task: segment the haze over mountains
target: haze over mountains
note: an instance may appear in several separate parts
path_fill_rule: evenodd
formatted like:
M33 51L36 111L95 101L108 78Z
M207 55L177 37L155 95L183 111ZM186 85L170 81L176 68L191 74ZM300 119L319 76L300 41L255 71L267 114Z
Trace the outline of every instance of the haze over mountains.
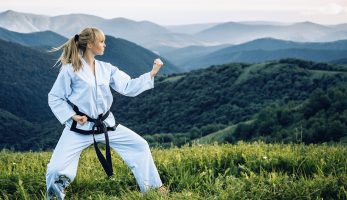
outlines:
M99 27L108 35L125 39L136 43L150 49L155 49L161 46L169 46L179 48L193 45L204 46L227 44L238 44L265 37L269 37L284 40L289 40L299 42L326 42L347 39L347 24L329 25L322 25L309 22L303 22L291 24L287 24L264 22L230 22L211 24L198 24L166 27L147 21L135 21L123 18L106 19L95 16L82 14L77 14L63 15L51 17L49 16L21 13L13 11L0 12L0 27L17 32L26 33L50 30L66 37L71 37L85 27L92 26Z
M221 64L233 62L237 62L254 63L285 58L295 58L319 62L346 63L344 58L347 58L347 40L341 40L332 42L318 43L314 43L306 42L306 43L287 41L270 38L263 38L237 45L229 46L224 48L221 46L214 47L214 51L212 47L195 47L195 51L192 51L188 48L182 48L174 51L166 52L163 56L169 59L183 70L188 71L195 69L207 67L211 65Z
M343 24L331 26L326 26L309 22L302 22L288 25L246 24L231 22L220 24L195 34L196 38L206 41L220 43L228 43L237 44L246 42L260 38L270 37L283 40L287 40L299 42L322 42L333 41L337 40L346 39L347 35L347 30L346 24Z
M105 34L120 38L126 39L148 48L154 46L164 45L183 46L181 45L203 44L202 42L195 39L189 35L172 33L164 27L147 21L138 22L124 18L104 19L96 16L81 14L64 15L52 17L32 14L20 13L13 11L7 11L0 14L0 26L9 30L17 32L26 33L50 30L63 36L69 38L79 32L86 27L90 27L92 26L97 27L103 30Z

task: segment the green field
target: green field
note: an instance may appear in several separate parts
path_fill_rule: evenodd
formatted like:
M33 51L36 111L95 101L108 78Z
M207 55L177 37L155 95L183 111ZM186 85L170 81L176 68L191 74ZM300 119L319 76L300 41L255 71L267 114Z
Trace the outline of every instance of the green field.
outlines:
M82 153L76 179L67 190L67 199L187 199L347 199L347 146L336 144L307 145L301 144L265 144L260 142L250 143L239 142L235 145L201 145L185 146L181 148L157 149L152 150L154 158L163 181L170 190L169 194L165 195L153 190L145 194L141 194L130 171L114 152L113 159L115 175L111 178L106 177L91 147ZM52 152L29 152L21 153L2 150L0 154L0 199L45 199L45 169Z

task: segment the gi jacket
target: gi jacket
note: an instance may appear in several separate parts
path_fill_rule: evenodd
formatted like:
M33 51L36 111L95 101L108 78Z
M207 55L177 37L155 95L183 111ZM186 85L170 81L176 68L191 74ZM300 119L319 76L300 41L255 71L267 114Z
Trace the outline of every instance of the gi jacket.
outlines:
M149 72L142 75L135 79L131 79L130 76L109 63L95 60L95 77L87 64L83 58L82 61L82 68L75 73L71 64L63 65L55 82L51 90L48 95L48 103L52 111L61 124L64 124L71 127L72 121L72 116L76 114L66 100L68 100L79 108L79 111L86 114L92 118L97 118L99 114L105 114L110 108L113 101L113 97L109 86L119 93L124 95L133 97L145 91L154 87L154 78L151 77ZM111 127L115 125L115 118L111 112L108 117L104 122ZM77 124L77 129L87 130L91 130L93 123L91 122L87 122L83 125Z

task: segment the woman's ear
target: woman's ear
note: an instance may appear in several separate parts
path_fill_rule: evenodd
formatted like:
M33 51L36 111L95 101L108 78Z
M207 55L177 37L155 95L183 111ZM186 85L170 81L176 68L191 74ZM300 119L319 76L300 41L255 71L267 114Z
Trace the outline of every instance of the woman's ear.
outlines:
M89 42L87 44L87 48L89 48L89 49L93 47L93 43Z

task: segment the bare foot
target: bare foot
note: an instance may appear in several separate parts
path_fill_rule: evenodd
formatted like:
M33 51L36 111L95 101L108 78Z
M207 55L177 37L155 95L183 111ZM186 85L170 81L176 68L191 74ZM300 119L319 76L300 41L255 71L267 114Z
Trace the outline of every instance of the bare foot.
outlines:
M159 192L165 195L166 195L170 192L169 191L164 185L158 188L158 190Z

